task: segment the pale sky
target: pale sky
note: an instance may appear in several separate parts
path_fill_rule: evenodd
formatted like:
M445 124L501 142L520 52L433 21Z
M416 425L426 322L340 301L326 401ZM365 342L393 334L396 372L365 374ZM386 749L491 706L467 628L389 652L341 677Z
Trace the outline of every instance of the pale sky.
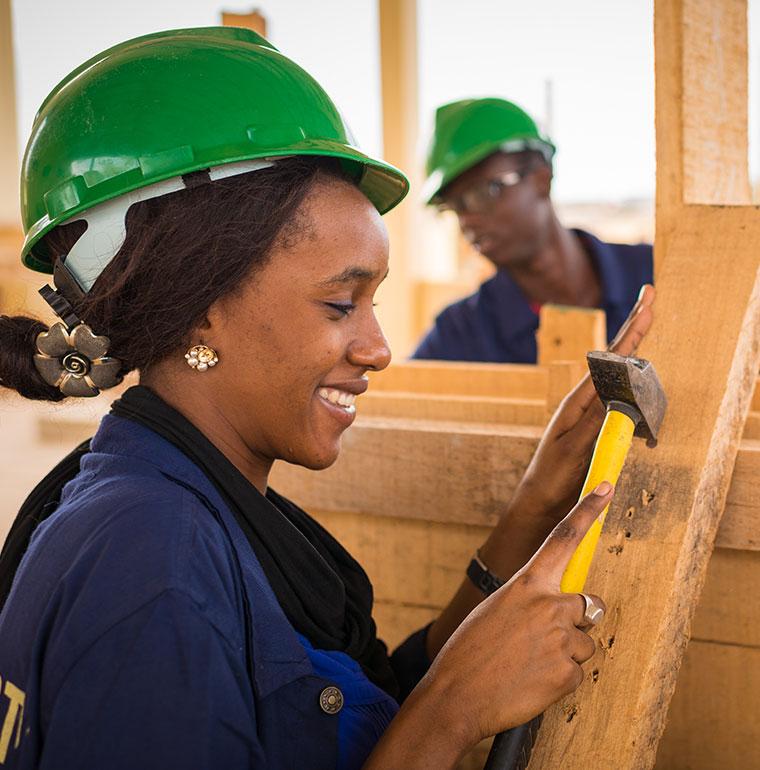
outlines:
M444 101L471 96L498 95L518 102L542 122L547 116L546 83L550 80L553 94L550 133L559 149L556 160L555 197L562 201L616 201L653 196L654 171L652 3L648 0L467 0L419 0L420 108L420 163L436 106ZM75 66L98 51L131 37L162 29L220 23L220 10L247 12L253 3L230 0L221 5L213 0L134 0L122 4L91 0L13 0L20 141L25 144L37 106L52 86ZM324 86L347 117L364 149L372 153L382 153L376 0L262 0L258 5L269 21L269 37L276 46L307 68ZM753 177L758 178L755 135L760 133L754 113L750 124ZM755 49L751 46L751 76L760 70ZM751 77L752 104L758 104L757 78ZM752 1L750 14L753 18L760 3Z

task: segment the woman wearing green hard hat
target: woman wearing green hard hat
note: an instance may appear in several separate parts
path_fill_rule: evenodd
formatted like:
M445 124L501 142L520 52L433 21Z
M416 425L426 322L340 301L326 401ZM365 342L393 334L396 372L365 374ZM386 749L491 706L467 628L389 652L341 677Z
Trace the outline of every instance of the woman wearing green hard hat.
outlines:
M0 561L0 666L6 710L0 738L0 763L12 768L451 768L478 740L528 719L579 684L594 645L586 632L586 599L559 593L558 578L577 541L612 496L607 487L587 497L553 530L569 509L601 418L590 385L579 386L557 414L512 502L441 617L389 655L372 622L372 588L362 568L309 515L267 486L275 459L321 470L334 461L369 372L387 367L391 353L374 316L373 296L388 270L387 237L380 215L402 200L408 184L399 170L359 152L333 103L311 77L260 37L243 29L213 28L165 32L126 42L84 63L53 90L36 118L23 165L24 262L54 279L41 293L59 319L50 327L32 318L0 316L0 384L29 398L53 400L94 395L137 369L141 381L115 402L93 439L75 450L30 495L11 530ZM652 321L646 302L622 334L617 350L631 352Z

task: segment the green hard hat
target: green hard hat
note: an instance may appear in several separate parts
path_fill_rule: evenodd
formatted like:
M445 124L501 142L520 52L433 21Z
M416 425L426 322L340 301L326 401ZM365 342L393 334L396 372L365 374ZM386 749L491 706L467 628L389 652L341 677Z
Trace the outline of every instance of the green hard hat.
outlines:
M434 202L441 190L457 177L496 151L515 152L534 150L542 153L547 162L551 161L556 148L551 141L540 133L534 120L523 110L512 102L497 97L456 101L440 106L436 112L434 133L428 151L426 168L427 178L423 188L423 196L426 203Z
M28 267L51 274L52 262L39 241L48 231L95 206L149 185L209 167L255 159L299 155L336 157L381 214L389 210L407 194L409 183L399 169L361 153L338 109L316 80L262 37L246 28L211 27L165 31L130 40L100 53L73 71L51 91L36 115L22 165L21 184L22 221L26 235L21 258Z

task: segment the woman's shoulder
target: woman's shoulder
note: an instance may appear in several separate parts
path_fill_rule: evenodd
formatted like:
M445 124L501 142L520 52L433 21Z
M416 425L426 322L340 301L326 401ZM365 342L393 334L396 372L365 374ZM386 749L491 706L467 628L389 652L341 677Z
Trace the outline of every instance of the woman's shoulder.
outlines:
M235 596L236 575L231 557L233 546L218 519L218 513L200 493L147 464L123 458L88 457L79 474L65 487L58 509L36 530L20 568L18 578L31 577L31 585L54 593L62 598L76 596L77 602L99 607L98 614L124 615L167 591L180 591L201 606L205 605L211 593L226 595L229 601Z
M230 540L203 499L176 481L131 464L109 467L107 463L90 463L67 487L58 509L39 526L20 565L2 615L2 627L15 629L14 633L27 645L42 634L59 653L57 660L63 667L105 634L158 603L174 602L186 608L195 607L199 622L208 623L233 644L242 644L243 633L239 578ZM66 645L54 644L59 639L66 639Z

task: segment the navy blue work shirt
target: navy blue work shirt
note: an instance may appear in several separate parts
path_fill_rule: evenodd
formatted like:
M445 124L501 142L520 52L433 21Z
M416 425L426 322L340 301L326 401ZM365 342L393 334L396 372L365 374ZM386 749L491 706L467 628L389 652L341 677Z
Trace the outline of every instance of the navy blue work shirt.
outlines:
M367 679L357 662L343 652L318 650L297 634L281 610L248 541L213 485L183 453L145 426L111 415L105 417L77 476L64 489L60 506L36 531L21 564L0 620L0 766L33 770L184 768L352 770L359 769L399 707L396 702ZM425 672L424 631L412 636L391 659L407 691ZM319 698L327 687L338 687L345 702L340 712L324 711Z
M537 348L535 334L538 328L538 316L506 270L500 270L473 294L449 306L438 315L434 325L421 342L412 357L418 359L426 359L506 363L537 363ZM653 254L651 244L632 245L607 243L586 232L574 229L588 253L600 278L602 291L602 308L606 313L608 342L614 338L636 301L642 285L653 281Z

